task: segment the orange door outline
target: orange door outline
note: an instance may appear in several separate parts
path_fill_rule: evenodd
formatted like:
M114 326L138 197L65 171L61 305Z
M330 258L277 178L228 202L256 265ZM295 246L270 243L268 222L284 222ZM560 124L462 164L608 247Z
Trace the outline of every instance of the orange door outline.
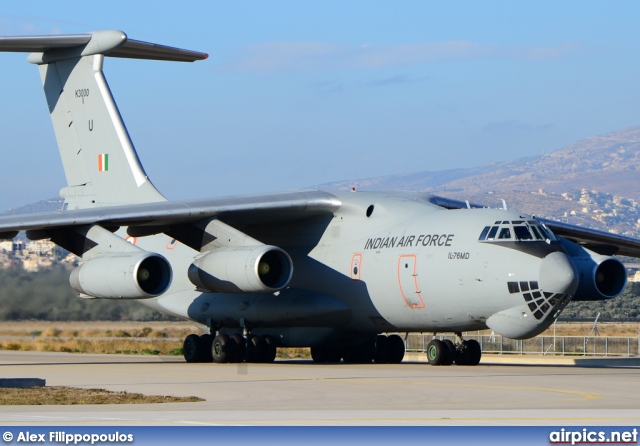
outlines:
M425 308L425 304L423 300L417 278L417 255L400 255L398 262L398 283L402 297L408 307L412 309L420 309Z

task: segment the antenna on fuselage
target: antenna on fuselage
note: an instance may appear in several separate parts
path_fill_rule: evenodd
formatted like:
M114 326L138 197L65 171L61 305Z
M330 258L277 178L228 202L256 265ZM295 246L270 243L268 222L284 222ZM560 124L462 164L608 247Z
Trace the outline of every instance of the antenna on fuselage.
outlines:
M506 211L507 209L508 211L506 202L503 198L502 200L503 210L505 210Z

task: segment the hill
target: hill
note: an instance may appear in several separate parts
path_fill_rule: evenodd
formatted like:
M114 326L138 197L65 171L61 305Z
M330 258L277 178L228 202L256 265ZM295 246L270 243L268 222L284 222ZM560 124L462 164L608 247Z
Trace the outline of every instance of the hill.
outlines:
M638 205L640 201L640 126L587 138L545 155L525 158L468 169L457 169L439 172L421 172L325 184L320 187L331 189L384 190L415 190L478 203L493 207L499 207L503 198L510 208L533 214L549 217L575 224L585 225L638 237L640 233Z

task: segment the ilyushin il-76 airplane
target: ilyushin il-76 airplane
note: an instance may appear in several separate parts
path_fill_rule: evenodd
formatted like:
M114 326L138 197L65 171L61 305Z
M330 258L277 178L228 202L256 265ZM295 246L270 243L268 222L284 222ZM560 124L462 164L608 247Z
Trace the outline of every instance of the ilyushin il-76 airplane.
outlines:
M405 353L403 333L424 332L435 334L427 347L428 361L435 365L477 365L482 357L479 342L463 338L464 331L488 329L510 338L527 339L547 330L570 301L601 300L617 297L626 288L626 267L612 255L640 256L640 240L538 218L505 209L486 208L422 193L396 192L333 192L306 190L282 193L179 201L169 201L156 189L144 171L103 74L104 56L190 62L208 58L202 53L133 40L120 30L68 35L0 37L0 51L29 52L28 61L38 66L67 181L60 193L64 200L62 211L0 217L0 239L12 239L22 230L30 240L47 239L80 257L79 265L70 273L70 285L82 298L135 299L165 314L195 323L204 334L188 336L183 343L186 362L273 362L278 347L309 346L314 362L400 363ZM436 338L441 333L454 333L456 342Z

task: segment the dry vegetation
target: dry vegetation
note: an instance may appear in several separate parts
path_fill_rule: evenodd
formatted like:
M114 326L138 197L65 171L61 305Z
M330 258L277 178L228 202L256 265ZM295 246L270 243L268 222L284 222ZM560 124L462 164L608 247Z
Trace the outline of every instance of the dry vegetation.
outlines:
M191 333L201 333L191 323L183 322L74 322L13 321L9 322L0 322L0 350L37 351L79 353L128 354L173 355L178 356L182 355L182 346L184 338ZM310 358L309 348L278 348L278 357L285 359L297 359Z
M136 393L122 392L112 392L102 389L84 389L54 386L55 387L39 387L19 389L15 388L3 388L0 394L0 405L74 405L97 404L146 404L205 401L197 397L151 396Z
M42 351L55 352L121 354L182 355L182 342L189 333L199 333L191 323L181 322L55 322L24 321L22 322L0 322L0 350ZM598 323L598 331L600 336L638 337L640 333L640 323ZM593 322L584 323L558 323L555 328L555 336L592 336ZM278 359L310 359L309 348L278 348ZM552 336L554 331L553 325L541 335ZM486 330L478 333L488 335L492 331ZM469 336L478 332L468 332Z
M161 355L181 355L183 339L189 334L199 331L191 324L182 322L59 322L26 321L22 322L0 322L0 349L8 350L41 351L83 353L144 354Z

